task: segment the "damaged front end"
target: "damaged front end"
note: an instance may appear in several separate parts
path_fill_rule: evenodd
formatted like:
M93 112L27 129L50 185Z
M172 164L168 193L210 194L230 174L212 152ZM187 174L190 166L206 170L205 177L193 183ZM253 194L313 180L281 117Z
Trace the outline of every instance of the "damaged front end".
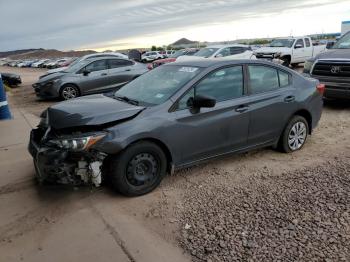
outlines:
M52 183L75 185L91 184L97 187L102 183L102 165L107 154L93 149L93 146L105 137L107 133L101 132L74 132L67 134L61 131L51 129L48 125L41 123L38 128L31 131L29 146L29 151L33 158L38 180L41 183L45 182Z

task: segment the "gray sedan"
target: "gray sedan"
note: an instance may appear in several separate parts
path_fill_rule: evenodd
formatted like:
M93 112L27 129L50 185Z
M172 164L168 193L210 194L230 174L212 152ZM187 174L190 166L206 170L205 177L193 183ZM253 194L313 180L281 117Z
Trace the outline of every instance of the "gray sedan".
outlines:
M148 71L145 65L135 62L130 60L112 57L103 57L101 58L88 59L75 64L69 67L63 71L51 74L41 77L37 83L33 84L33 87L38 97L45 98L55 98L59 97L64 100L66 100L89 94L107 92L111 90L115 90Z
M202 162L215 157L265 147L272 146L288 153L300 150L320 120L323 105L322 98L324 87L316 80L307 78L287 68L272 63L255 60L220 61L216 59L170 63L157 68L127 84L112 96L94 95L60 103L51 107L43 113L41 124L31 132L29 150L33 157L39 180L43 181L47 180L62 183L91 183L98 185L104 180L111 183L115 189L125 195L134 196L148 193L157 187L166 173Z

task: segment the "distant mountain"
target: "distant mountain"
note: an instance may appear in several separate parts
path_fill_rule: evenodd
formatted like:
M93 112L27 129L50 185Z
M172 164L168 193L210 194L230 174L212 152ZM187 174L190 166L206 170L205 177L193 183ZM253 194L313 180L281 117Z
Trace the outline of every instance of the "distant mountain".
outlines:
M61 51L53 49L29 49L27 50L20 50L5 52L0 52L0 58L3 57L7 57L14 60L26 59L43 58L52 58L73 57L79 57L97 52L91 50L81 51Z
M199 42L197 41L192 41L188 39L184 38L182 38L178 40L172 44L170 45L172 46L176 46L187 45L196 44Z
M9 57L7 56L17 55L25 53L30 52L41 50L44 50L41 48L39 49L30 49L16 50L10 51L0 52L0 58Z

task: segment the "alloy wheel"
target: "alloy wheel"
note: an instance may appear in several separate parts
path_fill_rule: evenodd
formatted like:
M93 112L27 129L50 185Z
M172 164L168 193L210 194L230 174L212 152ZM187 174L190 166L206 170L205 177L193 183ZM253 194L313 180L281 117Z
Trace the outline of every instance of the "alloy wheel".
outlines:
M70 100L68 99L76 98L78 96L78 92L77 92L76 88L69 86L65 87L62 91L62 95L65 100Z
M289 148L293 151L295 151L301 148L304 144L306 140L307 134L307 128L304 122L296 122L292 127L290 130L288 137L288 144Z

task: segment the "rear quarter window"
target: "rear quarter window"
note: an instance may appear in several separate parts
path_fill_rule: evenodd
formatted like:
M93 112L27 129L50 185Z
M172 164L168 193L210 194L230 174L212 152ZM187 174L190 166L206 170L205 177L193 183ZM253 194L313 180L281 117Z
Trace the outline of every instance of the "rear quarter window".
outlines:
M280 87L284 87L290 85L290 78L291 78L290 74L287 73L283 71L278 70L280 71L278 71L279 79Z

